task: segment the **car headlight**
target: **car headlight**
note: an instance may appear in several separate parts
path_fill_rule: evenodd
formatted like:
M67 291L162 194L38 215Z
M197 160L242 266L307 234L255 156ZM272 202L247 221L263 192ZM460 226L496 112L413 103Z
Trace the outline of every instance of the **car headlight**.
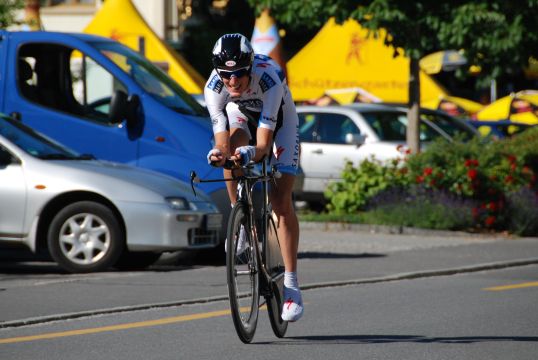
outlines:
M165 199L168 204L172 209L177 210L189 210L191 209L191 205L185 198L179 197L167 197Z

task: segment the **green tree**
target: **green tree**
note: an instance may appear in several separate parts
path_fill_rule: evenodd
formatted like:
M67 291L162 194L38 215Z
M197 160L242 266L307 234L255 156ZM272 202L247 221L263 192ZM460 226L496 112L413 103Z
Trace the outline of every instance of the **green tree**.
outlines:
M409 109L409 123L407 135L408 146L414 153L419 149L418 118L420 104L419 63L420 58L435 51L450 49L462 50L469 63L481 67L479 84L483 85L500 76L516 73L523 67L527 66L531 57L538 59L538 32L536 31L538 15L538 0L520 0L516 1L496 0L416 0L410 1L392 0L248 0L258 13L267 7L279 22L292 28L299 27L320 27L332 16L339 24L349 18L355 19L375 37L381 27L388 31L385 44L404 49L404 54L410 58ZM395 56L401 55L395 52Z
M24 5L24 0L0 0L0 29L4 29L14 24L15 24L15 11L21 9Z

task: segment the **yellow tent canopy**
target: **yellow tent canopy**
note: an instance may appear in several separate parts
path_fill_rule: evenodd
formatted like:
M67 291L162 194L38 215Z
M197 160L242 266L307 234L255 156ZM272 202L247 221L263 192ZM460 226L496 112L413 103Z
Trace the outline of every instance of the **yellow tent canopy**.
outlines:
M403 56L393 57L394 48L385 46L383 42L385 31L382 30L378 38L368 37L368 30L364 29L354 20L349 20L338 26L332 18L325 25L311 41L288 62L288 74L291 91L295 101L304 101L321 97L327 89L360 87L380 98L386 102L397 102L404 103L408 102L409 59ZM427 75L421 71L420 77L421 87L421 101L435 99L447 93Z
M450 96L441 96L441 97L423 102L421 104L422 107L433 109L437 109L442 110L453 116L471 116L475 114L483 108L483 105L477 102L467 99L458 97Z
M84 31L85 32L111 38L124 44L135 50L139 51L139 38L143 36L145 43L145 55L151 62L162 64L172 78L189 93L194 94L198 94L202 93L205 81L198 72L167 44L159 38L145 21L131 1L132 0L107 0Z
M501 98L484 107L476 116L478 120L501 120L508 119L515 122L524 123L534 125L538 124L538 91L534 90L523 90Z

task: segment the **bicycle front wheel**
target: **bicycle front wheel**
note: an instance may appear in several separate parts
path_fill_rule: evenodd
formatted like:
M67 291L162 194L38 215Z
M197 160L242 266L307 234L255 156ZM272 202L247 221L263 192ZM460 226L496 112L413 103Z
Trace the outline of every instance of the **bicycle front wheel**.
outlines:
M254 244L252 237L252 233L248 219L248 209L247 205L241 202L237 202L231 212L228 223L227 236L226 253L227 279L231 311L232 316L235 328L240 339L245 343L251 342L255 332L257 324L259 305L259 266L257 253L258 249ZM239 243L244 240L244 246Z
M270 295L266 296L266 303L271 326L274 334L280 338L284 337L289 323L281 318L283 302L283 278L284 268L275 223L270 216L267 222L267 236L264 248L264 254L265 264L272 279L269 284L270 288Z

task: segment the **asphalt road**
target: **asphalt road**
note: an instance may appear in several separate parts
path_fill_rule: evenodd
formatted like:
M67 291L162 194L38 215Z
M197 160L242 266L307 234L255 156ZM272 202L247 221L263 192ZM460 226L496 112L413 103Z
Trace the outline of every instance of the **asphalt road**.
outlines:
M118 359L229 359L244 358L267 359L435 359L534 360L538 351L538 314L535 310L538 291L536 276L538 265L526 266L436 277L312 289L304 292L307 309L303 319L290 326L286 338L276 339L272 333L265 313L262 309L256 337L251 345L243 345L236 337L225 301L112 314L12 328L0 329L0 359Z
M307 307L305 318L291 327L285 339L275 339L263 313L255 341L260 352L254 358L345 358L356 359L355 351L367 358L452 359L456 358L491 359L535 359L537 330L536 313L536 272L538 261L538 238L517 239L498 236L472 236L467 234L412 231L406 230L403 234L371 233L362 228L330 229L315 227L302 227L299 261L299 276ZM235 353L249 355L236 337L229 315L223 263L220 257L192 260L184 254L178 258L170 258L145 272L113 272L79 275L64 274L54 263L0 261L0 359L78 359L93 358L136 359L229 358ZM484 287L535 282L533 286L498 292L485 291Z

